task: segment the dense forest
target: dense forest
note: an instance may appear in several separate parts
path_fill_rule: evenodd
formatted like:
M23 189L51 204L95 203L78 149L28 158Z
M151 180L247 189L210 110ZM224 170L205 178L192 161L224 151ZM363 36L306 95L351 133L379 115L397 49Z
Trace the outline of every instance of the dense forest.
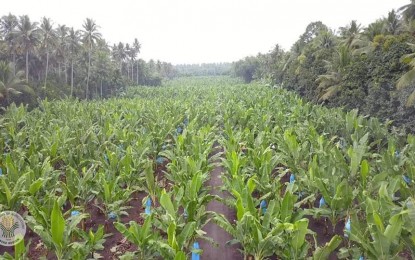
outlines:
M111 45L103 38L98 26L94 20L87 18L79 30L64 25L56 24L50 19L45 17L39 22L32 21L29 16L25 15L18 17L12 14L1 16L0 23L0 106L5 106L12 102L34 104L38 98L58 98L68 96L80 98L100 98L110 96L120 92L125 86L134 84L147 85L160 85L162 78L172 78L176 72L170 63L151 60L147 62L137 57L141 49L141 43L136 39L130 43L120 43Z
M393 10L383 17L364 27L354 20L337 30L333 30L326 25L319 21L310 23L305 31L293 45L289 51L285 51L278 45L268 53L255 56L247 57L233 64L233 72L248 82L253 80L264 79L288 89L295 91L308 100L326 105L330 107L343 107L348 110L357 108L361 114L375 116L389 122L393 125L403 126L412 133L415 129L415 18L415 0L407 5L403 6L397 10Z

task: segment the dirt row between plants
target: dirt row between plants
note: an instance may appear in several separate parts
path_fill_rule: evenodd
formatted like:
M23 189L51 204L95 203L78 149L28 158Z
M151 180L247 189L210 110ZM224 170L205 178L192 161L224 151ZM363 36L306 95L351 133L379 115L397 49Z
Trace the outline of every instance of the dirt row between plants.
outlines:
M228 245L227 242L231 240L233 237L211 220L203 229L207 234L207 236L213 239L218 245L213 245L205 240L199 241L200 247L203 251L200 259L207 260L236 260L243 259L242 254L238 251L239 245ZM227 192L222 190L223 184L221 177L225 170L223 167L218 165L212 171L209 179L205 184L211 188L210 193L218 196L225 199L231 195ZM236 214L235 210L230 208L226 205L216 200L213 200L207 204L207 210L222 214L230 221L233 222L236 220ZM224 152L219 146L220 145L215 144L213 155ZM216 163L220 163L220 158L217 159Z

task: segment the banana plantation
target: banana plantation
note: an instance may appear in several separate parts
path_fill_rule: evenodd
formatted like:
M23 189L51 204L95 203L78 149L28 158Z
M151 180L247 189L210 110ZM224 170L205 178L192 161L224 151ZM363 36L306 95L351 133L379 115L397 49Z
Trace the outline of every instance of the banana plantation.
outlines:
M347 112L305 102L298 96L279 87L258 83L243 84L237 80L225 77L179 78L165 83L164 87L130 87L123 96L104 100L75 101L71 100L51 101L43 100L36 109L28 111L26 107L11 105L0 119L0 211L15 211L25 219L27 230L24 239L13 247L0 247L0 259L207 259L207 251L237 249L236 259L414 259L415 252L415 136L399 134L376 119L361 116L354 110ZM221 190L229 195L223 197L212 192L212 172L220 168ZM221 244L209 235L211 223L231 237L225 244ZM221 203L234 213L231 217L209 207L213 203Z

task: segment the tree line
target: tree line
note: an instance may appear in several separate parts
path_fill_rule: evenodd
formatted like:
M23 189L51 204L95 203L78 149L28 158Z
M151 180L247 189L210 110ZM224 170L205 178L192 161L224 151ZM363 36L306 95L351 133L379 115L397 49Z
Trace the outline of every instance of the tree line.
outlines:
M28 15L17 16L10 14L0 17L0 106L5 106L13 102L35 103L38 98L59 98L67 96L85 99L107 97L122 91L126 85L160 85L164 77L173 77L176 73L174 68L170 63L151 60L147 62L137 58L141 50L141 44L136 38L130 43L124 43L120 42L111 46L103 37L99 30L100 28L92 18L85 19L81 29L75 29L66 25L56 24L49 18L43 17L40 22L33 22Z
M376 116L393 125L402 126L411 132L415 132L415 0L397 10L393 10L383 17L364 27L355 20L337 30L333 30L319 21L310 23L305 31L293 45L289 51L285 51L278 44L268 53L248 57L233 63L233 73L248 82L261 79L297 92L309 101L323 104L332 107L343 107L347 109L358 109L361 114Z
M174 66L177 72L178 76L218 76L230 75L231 73L232 64L227 62L222 62L224 63L212 63L190 64L178 64Z

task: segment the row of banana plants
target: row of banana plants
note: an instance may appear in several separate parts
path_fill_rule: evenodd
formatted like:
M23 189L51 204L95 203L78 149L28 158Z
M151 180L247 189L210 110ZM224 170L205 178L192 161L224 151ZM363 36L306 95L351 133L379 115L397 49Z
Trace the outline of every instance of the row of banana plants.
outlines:
M215 217L219 224L235 237L235 242L241 243L246 258L261 259L276 255L285 259L303 259L308 256L317 259L324 259L335 249L338 258L385 259L399 259L408 255L415 256L414 203L415 199L413 187L415 183L414 137L409 135L405 138L393 133L376 119L359 116L356 111L345 112L327 109L305 103L297 97L280 89L268 89L264 87L250 85L223 106L225 122L221 142L225 149L223 164L227 170L226 187L232 191L233 198L228 205L236 205L238 220L234 223L229 223L222 216ZM326 223L331 239L327 245L319 245L316 238L317 234L307 227L309 220L314 218ZM337 235L334 228L340 224L344 231Z
M29 111L24 107L10 106L0 120L0 210L14 210L24 215L30 229L40 237L47 250L60 259L78 259L99 258L109 235L104 225L86 230L84 223L91 218L91 208L97 208L114 227L138 249L118 257L125 259L188 259L191 254L202 254L194 242L207 238L202 228L212 218L235 238L229 243L240 243L246 258L265 259L274 255L284 259L326 258L335 251L338 258L397 259L405 255L415 255L415 209L414 205L415 165L415 137L398 134L388 123L383 124L374 118L366 118L353 111L345 112L306 103L295 95L284 90L256 84L245 85L228 78L189 78L172 81L163 88L131 87L124 97L100 101L43 101L39 108ZM213 199L221 199L210 195L205 184L217 158L210 155L215 142L224 148L222 163L225 168L224 189L230 190L233 197L226 202L237 211L237 222L231 223L222 216L206 210L206 204ZM320 234L311 229L310 222L315 219L322 221L327 227L330 243L318 244ZM30 248L27 240L16 246L14 256L3 254L8 259L23 259ZM144 193L143 208L131 209L129 203L137 193ZM138 219L128 223L122 221L131 210L142 212L143 224ZM342 233L333 232L338 225L344 226ZM162 165L166 167L162 174L159 169Z
M132 243L136 245L138 250L119 256L123 259L149 259L153 258L176 259L187 259L192 252L201 253L199 249L194 249L193 242L207 238L201 228L211 219L211 213L206 211L206 204L215 197L210 195L204 184L214 164L210 154L216 135L216 123L215 94L200 91L198 95L189 95L191 88L168 88L166 93L157 89L140 87L131 89L131 98L113 99L102 101L81 102L72 100L53 102L44 101L39 108L29 112L25 107L11 106L0 120L1 134L0 148L2 152L0 163L0 210L13 210L22 214L32 232L37 234L49 253L60 259L76 259L99 258L108 234L106 227L100 226L86 230L84 224L90 217L91 208L95 207ZM142 214L145 220L143 225L138 224L139 219L123 224L122 219L129 211L142 209L130 209L129 202L137 192L145 192L143 207L147 208ZM24 241L15 247L14 257L6 253L2 257L9 259L22 259L27 257L30 247L28 241ZM158 165L169 162L165 173L156 172ZM203 99L211 102L200 103L200 95L204 95Z

